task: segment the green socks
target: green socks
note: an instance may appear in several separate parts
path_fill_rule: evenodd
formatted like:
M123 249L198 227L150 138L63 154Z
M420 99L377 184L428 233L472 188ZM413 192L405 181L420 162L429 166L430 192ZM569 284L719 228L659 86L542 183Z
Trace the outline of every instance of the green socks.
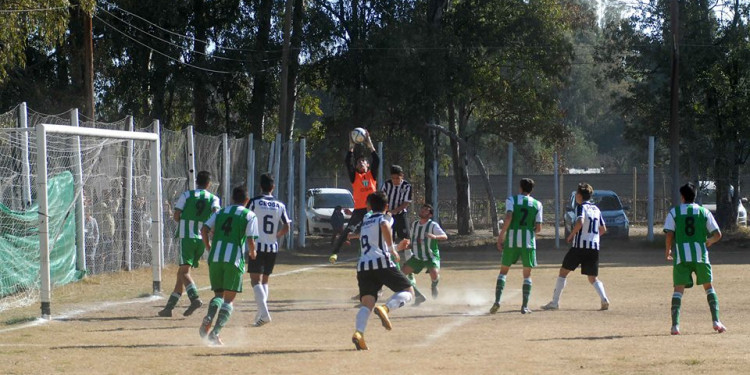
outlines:
M710 310L712 317L713 322L719 322L719 305L717 296L713 288L706 290L708 305L709 303Z
M182 294L173 292L170 296L165 307L165 310L171 310L175 307L181 296L181 295Z
M197 289L194 283L190 284L186 286L186 291L188 296L191 301L198 299L199 297Z
M522 293L523 297L522 307L527 307L528 305L529 297L531 292L532 282L530 278L525 278L524 281L522 289Z
M219 309L223 304L224 303L223 298L219 297L215 297L210 301L206 316L212 323L214 319L214 318L216 314Z
M223 303L218 313L218 316L216 324L213 330L213 335L218 336L221 330L226 324L228 322L233 310L232 304L228 303Z
M671 315L672 319L672 325L675 326L679 325L680 312L682 293L675 292L672 297Z
M499 273L496 284L495 297L495 304L499 304L505 284L506 279L506 275L500 274Z

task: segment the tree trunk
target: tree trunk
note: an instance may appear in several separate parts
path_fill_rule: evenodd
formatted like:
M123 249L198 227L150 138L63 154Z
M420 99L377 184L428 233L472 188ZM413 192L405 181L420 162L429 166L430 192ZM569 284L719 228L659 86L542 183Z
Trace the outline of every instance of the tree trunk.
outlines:
M264 129L265 109L269 87L268 74L265 70L270 65L268 61L269 56L266 52L269 48L269 41L271 26L271 16L273 0L260 0L256 13L258 16L258 32L255 43L255 48L257 52L258 60L254 65L252 97L250 105L250 112L249 121L251 125L251 130L256 140L262 140Z
M294 0L294 6L292 24L292 30L289 55L289 68L287 82L287 115L286 119L287 123L285 127L286 131L283 139L288 140L292 138L294 127L294 122L297 93L297 79L299 72L299 54L301 50L303 35L302 26L303 28L303 22L304 0Z
M474 229L473 220L471 214L470 187L470 183L468 171L468 160L465 151L457 141L451 138L452 161L453 167L457 198L456 206L457 208L457 213L458 235L467 235L473 233ZM456 115L455 104L451 98L449 105L449 116L450 130L459 136L463 133L459 130L465 130L465 124L461 124L464 120L464 114L465 110L459 109L459 115L457 120Z
M425 202L429 202L433 207L437 207L437 202L432 200L433 194L433 190L438 188L437 186L433 186L432 176L434 172L434 161L436 160L437 150L437 137L434 131L426 128L423 134L424 154L424 170L425 192Z
M498 222L497 206L488 173L481 159L476 152L467 142L451 131L440 126L431 124L427 124L426 127L440 132L448 136L460 144L464 149L467 155L471 155L471 157L474 161L481 174L488 197L490 205L490 213L493 225L493 233L496 237L499 233Z
M206 73L199 71L194 72L193 93L194 122L195 132L210 133L207 122L208 106L208 98ZM205 5L203 0L194 0L194 14L195 20L194 24L195 30L195 37L193 53L193 64L199 66L203 66L205 61L206 43L198 40L205 41L207 36L207 27L204 22L206 15Z

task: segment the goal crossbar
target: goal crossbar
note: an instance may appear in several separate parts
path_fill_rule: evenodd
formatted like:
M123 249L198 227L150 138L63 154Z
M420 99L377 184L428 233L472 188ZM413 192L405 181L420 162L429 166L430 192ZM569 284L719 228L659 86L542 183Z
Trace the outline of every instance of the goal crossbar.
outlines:
M152 220L151 231L151 245L153 285L154 294L161 292L162 246L163 223L161 221L161 192L160 185L161 177L160 158L161 152L158 134L145 132L126 131L47 124L36 125L37 163L39 170L37 182L38 193L39 221L40 261L40 278L41 282L40 295L42 317L49 319L51 315L51 287L48 198L47 134L62 134L76 136L87 136L137 141L146 141L150 143L150 178L151 216ZM84 246L79 242L79 247Z

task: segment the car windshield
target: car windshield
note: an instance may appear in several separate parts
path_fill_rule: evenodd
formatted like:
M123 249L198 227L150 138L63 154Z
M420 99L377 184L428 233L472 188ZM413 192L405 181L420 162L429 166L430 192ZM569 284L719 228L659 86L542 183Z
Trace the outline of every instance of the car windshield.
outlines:
M592 199L594 203L600 210L605 211L621 210L622 206L620 201L617 196L611 195L594 195Z
M318 194L314 195L314 199L313 208L335 208L336 206L340 206L345 208L354 206L353 197L349 194L335 193L333 194Z

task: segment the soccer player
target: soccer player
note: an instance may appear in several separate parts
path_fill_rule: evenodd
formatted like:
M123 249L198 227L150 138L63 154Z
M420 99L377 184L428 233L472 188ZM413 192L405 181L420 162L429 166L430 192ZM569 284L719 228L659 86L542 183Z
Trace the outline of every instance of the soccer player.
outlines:
M164 317L172 317L172 311L182 294L184 287L191 302L189 307L184 311L183 315L188 316L203 305L199 297L195 283L190 274L190 268L197 268L201 257L206 249L202 240L201 228L206 220L220 208L220 201L218 197L208 191L211 184L211 174L206 171L200 171L196 177L197 189L184 192L177 200L173 215L174 221L180 224L178 232L181 247L180 260L175 287L163 310L159 311L158 315Z
M367 132L365 144L371 153L372 164L364 157L357 158L356 167L352 164L352 160L354 153L354 144L350 138L349 145L349 150L345 158L345 162L350 180L352 183L352 190L354 201L354 210L343 233L337 240L332 253L328 260L332 263L336 263L337 255L343 244L348 239L348 234L354 232L362 222L366 213L368 212L366 201L369 195L377 190L376 181L372 170L377 170L380 162L380 160L372 142L369 132Z
M714 218L709 210L694 203L696 188L691 182L680 187L681 205L670 210L665 220L664 229L666 236L666 259L673 262L673 278L674 292L672 298L671 316L672 320L671 334L676 335L680 334L679 320L680 316L681 301L685 288L691 288L693 284L692 274L696 273L696 284L702 284L706 293L713 324L713 329L719 333L725 332L726 328L719 319L719 305L717 296L712 285L712 270L708 255L708 247L719 241L722 235ZM673 246L676 250L673 256Z
M361 305L356 317L355 325L356 330L351 339L357 350L367 350L364 334L370 314L374 311L381 320L383 326L387 331L392 329L389 313L408 303L413 298L413 292L410 282L403 273L395 267L400 258L392 240L392 229L388 219L385 214L387 203L386 197L382 190L369 195L366 202L373 213L363 221L359 236L361 244L361 253L357 268L357 276ZM383 305L375 307L378 291L385 285L396 293Z
M422 270L426 268L432 281L431 285L432 297L437 298L439 293L438 288L438 284L440 280L439 272L440 266L440 257L438 245L438 241L445 240L448 238L446 234L437 222L432 220L433 214L433 207L428 204L423 204L420 209L419 214L419 219L413 222L411 230L411 240L409 241L413 255L405 263L402 270L404 274L408 275L414 273L419 274ZM415 304L421 304L426 298L421 293L416 296Z
M535 184L531 178L523 178L520 182L520 194L509 197L506 201L506 213L503 226L497 239L497 248L502 254L500 273L497 278L494 303L490 310L490 314L495 314L499 309L501 297L506 281L506 276L511 266L521 259L523 267L523 280L522 293L523 297L521 310L522 314L531 313L528 304L532 286L531 274L532 268L536 266L536 244L535 235L540 232L543 214L543 204L530 196Z
M601 310L609 310L609 301L606 295L603 284L598 278L600 242L600 236L606 232L606 225L601 215L599 208L590 201L593 191L592 186L586 183L579 183L575 197L577 205L577 217L571 232L566 240L572 244L562 263L554 292L552 301L541 307L545 310L557 310L559 306L559 300L566 283L566 276L580 265L582 274L586 275L601 299Z
M393 238L394 242L410 238L408 221L407 216L409 207L412 201L412 189L411 185L404 177L403 167L397 165L392 165L390 170L391 178L384 183L381 189L387 195L389 211L392 216L394 221L392 226L393 230ZM417 289L415 280L413 274L407 274L407 278L411 281L413 287L416 295L415 302L416 305L420 304L426 300L425 296ZM410 254L404 256L404 260L410 259Z
M274 268L279 246L277 241L289 231L291 221L288 216L284 204L274 198L272 194L275 187L275 182L272 176L267 173L260 176L261 195L250 200L247 206L259 217L259 237L256 243L257 257L248 261L248 270L253 288L258 313L253 326L259 327L272 321L267 304L269 291L268 286L269 277Z
M258 227L256 215L244 206L248 201L248 193L246 187L235 187L232 192L232 205L216 212L206 222L201 230L202 238L206 248L210 249L208 259L211 287L215 295L209 304L207 314L203 319L198 332L202 338L208 337L208 341L214 345L223 345L219 336L220 332L229 320L233 310L233 301L238 293L242 293L242 284L246 255L252 260L257 257L255 241L258 237ZM209 332L216 316L219 311L214 328ZM248 250L245 254L246 245Z

